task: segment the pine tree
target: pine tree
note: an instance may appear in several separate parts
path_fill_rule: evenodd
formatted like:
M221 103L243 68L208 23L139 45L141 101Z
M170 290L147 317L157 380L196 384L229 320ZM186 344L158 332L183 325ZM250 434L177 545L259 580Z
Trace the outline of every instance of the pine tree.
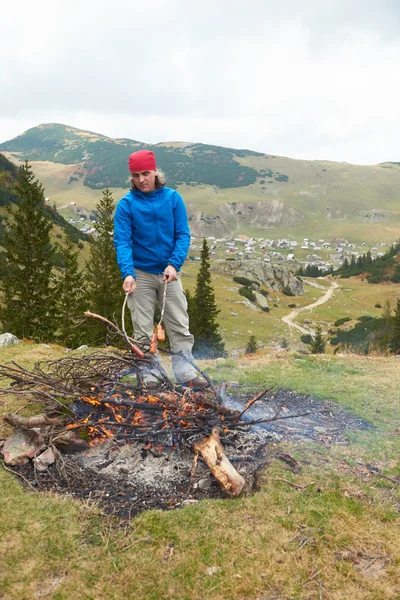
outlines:
M88 332L85 326L84 313L87 307L87 299L85 293L85 276L84 272L80 270L78 261L79 251L75 251L75 246L69 234L66 235L65 246L59 246L59 250L63 261L63 266L58 270L60 271L55 285L55 296L57 300L57 309L58 323L57 340L67 347L74 348L86 342L88 338Z
M44 193L43 186L35 177L27 160L19 171L16 192L20 202L16 208L8 207L10 217L9 226L5 233L4 244L5 253L4 270L5 275L2 279L3 303L0 314L4 329L21 338L28 338L38 341L47 341L53 338L54 324L53 320L54 306L54 296L51 287L52 258L55 250L50 242L51 220L44 212Z
M248 354L252 354L256 353L258 348L256 338L253 334L249 339L246 345L245 352L246 356Z
M322 333L322 329L320 325L318 323L316 330L315 335L310 343L310 349L312 354L321 354L325 353L325 341L323 340Z
M216 357L223 356L225 352L224 344L218 329L217 317L220 311L216 308L215 295L211 280L209 253L209 248L206 239L204 239L201 254L201 262L199 272L197 276L194 298L194 302L190 299L190 303L196 307L189 312L191 333L194 335L195 339L193 350L196 357Z
M396 354L400 354L400 298L397 299L397 304L394 319L393 331L390 340L390 350Z
M88 301L89 309L93 312L99 314L112 321L119 319L123 298L121 275L116 260L116 254L113 241L113 214L115 205L112 194L107 187L103 192L101 198L96 206L97 217L94 227L96 231L96 235L93 239L90 250L90 256L86 266L88 274ZM89 324L90 332L89 341L96 345L108 344L109 335L105 327L100 323L94 321Z

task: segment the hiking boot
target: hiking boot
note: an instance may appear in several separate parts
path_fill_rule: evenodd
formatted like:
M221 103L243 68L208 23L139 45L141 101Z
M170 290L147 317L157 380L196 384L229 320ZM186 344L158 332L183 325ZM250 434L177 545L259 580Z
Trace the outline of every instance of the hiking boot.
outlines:
M205 389L209 387L209 384L204 378L197 376L195 377L189 381L180 383L183 387L187 387L191 388L195 390L201 390Z
M156 378L150 374L148 374L144 376L143 381L145 388L150 389L154 389L160 386L161 382Z
M150 380L152 381L145 382L147 381L144 381L144 385L146 389L150 390L155 389L159 386L159 382Z

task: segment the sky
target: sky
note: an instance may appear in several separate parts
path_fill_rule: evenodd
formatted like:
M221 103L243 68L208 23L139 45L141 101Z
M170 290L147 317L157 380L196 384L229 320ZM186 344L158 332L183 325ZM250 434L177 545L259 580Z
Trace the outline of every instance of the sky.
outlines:
M169 141L200 142L310 160L329 160L359 164L400 161L400 0L200 0L158 0L146 1L102 0L20 0L2 4L0 26L0 142L6 141L41 123L61 123L113 137L123 137L150 143Z

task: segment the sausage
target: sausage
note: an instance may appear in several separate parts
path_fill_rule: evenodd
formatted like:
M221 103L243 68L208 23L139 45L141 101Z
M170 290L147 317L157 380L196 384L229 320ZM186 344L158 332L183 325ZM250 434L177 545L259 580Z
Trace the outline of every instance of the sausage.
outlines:
M131 350L139 356L137 357L144 358L145 355L144 354L140 348L134 344L131 344Z
M158 324L157 327L157 339L160 341L164 341L165 339L165 332L161 324Z
M149 350L151 354L155 354L157 349L157 334L158 333L154 332L151 339L150 346Z

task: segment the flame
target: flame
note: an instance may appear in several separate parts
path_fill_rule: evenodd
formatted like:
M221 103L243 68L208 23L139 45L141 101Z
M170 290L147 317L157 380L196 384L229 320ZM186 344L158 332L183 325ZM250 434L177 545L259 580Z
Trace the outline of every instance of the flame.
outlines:
M110 430L104 427L101 427L100 430L104 433L106 437L110 439L110 438L114 437L114 433Z
M110 406L111 411L115 419L118 423L123 423L124 421L124 417L120 414L118 409L116 407L112 406Z
M102 404L96 398L90 397L81 396L82 400L94 406L99 406Z
M89 422L89 418L87 417L75 423L73 423L67 424L66 428L69 429L75 429L80 427L85 424Z
M144 399L151 404L158 404L160 403L160 399L158 397L154 397L154 396L149 395Z
M143 415L142 411L135 411L135 412L132 418L131 423L135 425L139 424L143 417Z
M202 402L203 396L192 391L184 396L171 392L163 391L144 394L140 396L133 390L125 390L121 393L109 393L106 388L102 391L97 387L92 387L93 396L81 396L82 401L96 408L86 410L91 413L85 418L75 423L68 425L68 429L82 428L87 434L89 438L89 444L92 446L105 440L114 437L124 423L142 427L146 431L148 426L151 431L152 423L160 420L160 414L162 411L162 429L174 428L182 430L189 430L193 425L193 416L200 412L205 413L211 408ZM161 410L139 410L134 407L139 403L155 405ZM153 441L144 449L155 448ZM130 402L126 402L127 398L135 403L129 407ZM119 405L120 398L126 401ZM162 451L162 446L158 446L157 451ZM219 418L223 420L223 414Z

